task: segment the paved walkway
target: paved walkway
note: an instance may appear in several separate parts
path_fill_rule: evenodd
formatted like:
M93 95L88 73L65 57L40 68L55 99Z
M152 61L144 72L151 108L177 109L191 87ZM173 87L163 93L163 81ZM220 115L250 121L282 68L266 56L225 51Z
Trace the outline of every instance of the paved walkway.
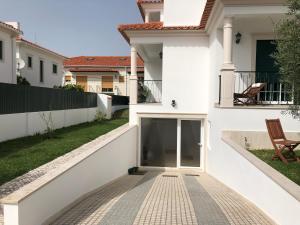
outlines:
M187 174L182 171L178 172L149 172L144 175L126 176L121 178L115 182L98 190L66 212L60 217L51 225L158 225L248 225L270 225L274 223L256 207L245 199L208 175L203 173L199 174Z

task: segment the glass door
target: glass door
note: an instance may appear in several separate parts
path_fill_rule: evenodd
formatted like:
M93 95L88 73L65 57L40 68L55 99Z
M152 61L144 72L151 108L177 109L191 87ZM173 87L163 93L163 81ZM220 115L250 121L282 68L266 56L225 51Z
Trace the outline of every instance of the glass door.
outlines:
M199 120L181 120L180 123L180 143L179 154L180 167L200 167L201 151L201 145L202 147L201 138L201 121Z

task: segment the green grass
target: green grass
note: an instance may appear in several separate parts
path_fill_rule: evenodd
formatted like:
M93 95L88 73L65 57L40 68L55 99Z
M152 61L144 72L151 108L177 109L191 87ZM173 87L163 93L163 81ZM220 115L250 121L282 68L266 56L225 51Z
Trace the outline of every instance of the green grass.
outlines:
M273 157L274 151L272 150L255 150L253 151L249 151L251 152L259 158L284 175L299 185L300 185L300 163L298 162L289 162L289 164L284 164L282 161L278 160L272 160L272 155ZM296 151L296 153L299 157L300 155L300 151Z
M15 178L52 160L67 153L92 140L128 122L128 118L118 118L107 121L86 123L65 128L59 129L54 131L53 138L49 139L46 135L39 135L22 138L17 139L0 143L0 185Z

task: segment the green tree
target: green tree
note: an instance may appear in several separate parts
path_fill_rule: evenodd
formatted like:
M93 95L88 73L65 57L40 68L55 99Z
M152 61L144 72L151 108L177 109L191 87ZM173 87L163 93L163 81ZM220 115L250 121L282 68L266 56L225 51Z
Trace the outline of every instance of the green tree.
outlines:
M292 115L295 118L300 119L300 59L300 0L287 0L288 9L288 13L276 24L275 28L275 32L277 36L277 51L274 55L276 62L278 66L281 77L283 83L286 83L288 87L290 87L294 104L287 111L287 113Z

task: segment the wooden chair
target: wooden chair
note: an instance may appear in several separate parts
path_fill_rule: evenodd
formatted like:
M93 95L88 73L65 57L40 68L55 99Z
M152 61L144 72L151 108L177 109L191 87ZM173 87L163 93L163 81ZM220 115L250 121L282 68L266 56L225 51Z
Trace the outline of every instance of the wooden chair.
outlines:
M300 141L298 141L288 140L285 135L282 128L281 123L279 119L273 119L267 120L266 118L266 123L268 131L270 138L275 150L275 153L271 160L278 158L287 164L289 160L290 161L296 161L300 162L300 158L296 156L294 150L300 143ZM290 158L286 158L283 154L284 152L282 151L287 150L288 150L287 154L289 154Z
M256 98L259 93L264 88L266 84L264 83L255 83L251 85L245 90L241 93L234 93L234 104L241 104L245 105L252 104L257 104L257 100ZM242 100L243 99L245 100Z

